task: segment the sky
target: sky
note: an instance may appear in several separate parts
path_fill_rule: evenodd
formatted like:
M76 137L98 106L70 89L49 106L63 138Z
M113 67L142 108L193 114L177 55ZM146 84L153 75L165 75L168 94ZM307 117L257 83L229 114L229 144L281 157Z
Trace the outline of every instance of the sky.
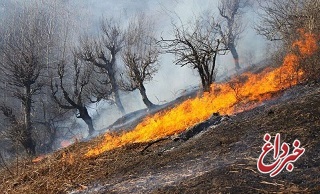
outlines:
M97 33L99 21L102 17L109 17L111 16L120 17L122 21L128 22L136 13L143 12L146 16L154 19L157 27L157 37L171 37L172 21L186 23L192 18L209 9L217 13L218 0L56 0L61 2L64 7L71 12L80 32ZM196 71L190 68L177 66L173 63L174 57L169 55L162 55L160 62L160 67L158 72L150 83L146 84L147 94L152 102L156 104L161 104L177 98L187 89L200 86L200 80ZM242 34L242 38L239 42L237 47L240 57L240 65L250 62L257 62L261 59L265 53L265 43L263 38L257 35L253 29L256 15L253 11L248 11L245 15L243 22L247 25L246 31ZM97 128L102 128L109 125L121 115L114 107L104 103L91 106L91 115L106 115L102 117L95 116ZM136 91L132 93L125 93L122 97L126 111L131 112L145 107L138 92ZM226 56L221 56L217 58L218 70L218 74L226 73L232 69L234 64L230 54ZM4 14L5 10L10 9L11 2L25 2L34 0L1 0L0 5L0 14ZM42 0L46 2L51 0Z

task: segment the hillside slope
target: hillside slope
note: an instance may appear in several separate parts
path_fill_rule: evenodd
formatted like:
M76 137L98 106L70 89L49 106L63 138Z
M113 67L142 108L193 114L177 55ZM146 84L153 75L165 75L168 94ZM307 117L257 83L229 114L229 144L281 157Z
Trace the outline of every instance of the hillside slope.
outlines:
M143 193L197 193L201 192L212 193L260 193L281 192L316 193L320 188L320 158L319 154L320 148L320 86L316 84L310 86L305 85L292 88L284 92L276 98L254 109L231 116L218 125L207 126L203 131L187 140L176 138L169 138L153 143L134 144L106 152L94 158L84 158L87 149L100 141L102 137L88 142L77 143L69 147L47 156L41 161L34 164L28 161L19 167L18 175L10 175L7 169L2 170L0 177L0 190L6 193ZM273 136L277 133L281 133L281 142L287 142L290 146L295 139L301 140L301 147L306 149L304 155L296 161L292 173L284 170L274 178L270 178L268 174L261 174L257 169L257 159L261 152L261 148L264 144L263 137L265 133L269 133ZM16 173L14 168L13 166L11 172Z

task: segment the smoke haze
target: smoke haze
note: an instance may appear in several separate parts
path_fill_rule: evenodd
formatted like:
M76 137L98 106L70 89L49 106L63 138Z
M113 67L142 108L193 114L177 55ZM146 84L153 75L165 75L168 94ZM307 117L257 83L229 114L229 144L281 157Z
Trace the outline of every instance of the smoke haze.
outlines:
M135 14L144 12L147 17L154 19L157 29L157 34L158 38L163 37L168 38L172 37L171 28L172 30L172 23L185 24L191 19L209 9L213 11L218 16L217 6L219 1L205 0L131 0L62 0L56 1L69 10L78 29L75 31L96 34L99 28L99 22L102 17L118 17L125 23L129 21ZM146 84L147 94L152 102L156 104L162 104L172 100L182 94L184 90L199 86L200 82L196 71L186 67L180 67L173 64L174 56L166 54L161 57L159 70L152 81ZM263 57L265 44L262 38L257 35L253 29L254 19L256 14L252 11L248 10L244 17L244 21L247 27L240 40L237 47L240 57L240 65L245 66L258 61ZM90 114L93 115L95 125L98 130L106 127L122 115L114 105L110 105L106 102L102 102L97 105L93 105L89 106ZM121 98L126 112L131 112L145 107L139 94L136 90L135 92L129 93L122 92ZM234 72L234 64L230 52L227 56L219 56L217 60L218 70L218 75L230 74ZM1 15L15 3L24 1L3 0L0 6ZM85 125L80 119L78 122L86 129ZM122 62L118 58L118 63ZM78 38L72 37L76 40Z

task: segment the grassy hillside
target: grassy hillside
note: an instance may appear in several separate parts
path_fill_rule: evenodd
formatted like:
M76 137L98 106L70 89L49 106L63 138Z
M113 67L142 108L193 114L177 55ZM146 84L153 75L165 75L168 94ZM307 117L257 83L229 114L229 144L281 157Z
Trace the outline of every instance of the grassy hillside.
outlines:
M26 162L9 166L11 174L8 169L2 169L0 176L0 190L6 193L136 193L144 192L149 193L197 193L201 192L214 193L260 193L281 192L316 193L320 188L320 158L319 154L320 146L320 88L319 84L297 86L281 93L275 98L254 109L231 116L217 126L209 126L203 131L187 140L172 137L153 143L133 144L110 151L93 158L85 158L84 156L88 148L98 144L103 137L99 137L89 142L81 142L47 156L38 163ZM301 146L306 149L305 154L294 163L294 168L291 173L285 170L275 177L271 179L268 174L261 174L257 169L257 159L261 152L261 148L264 143L263 136L268 132L273 136L277 133L281 133L281 142L288 142L290 146L295 139L301 140Z

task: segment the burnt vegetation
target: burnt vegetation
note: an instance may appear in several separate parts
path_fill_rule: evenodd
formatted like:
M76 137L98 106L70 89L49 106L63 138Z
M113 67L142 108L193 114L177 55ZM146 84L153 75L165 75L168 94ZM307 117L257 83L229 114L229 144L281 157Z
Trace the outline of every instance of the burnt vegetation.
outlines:
M6 193L64 193L73 192L128 193L132 192L163 193L195 193L203 191L227 193L232 192L313 192L319 191L319 177L315 172L319 171L319 155L320 103L320 53L318 49L320 37L320 0L272 0L268 1L234 0L219 0L218 4L185 22L180 18L171 20L170 32L163 32L155 19L147 14L138 14L128 20L122 18L101 16L96 32L78 30L68 10L64 9L61 2L34 1L22 4L12 4L13 8L4 13L0 31L0 96L0 190ZM116 130L122 130L120 134L139 125L144 125L145 118L164 114L183 102L210 95L217 97L225 91L220 86L223 82L235 97L234 112L242 112L231 116L212 112L212 117L176 134L172 134L147 142L136 140L131 144L104 152L97 156L85 157L88 149L100 145L105 137L101 136L86 142L79 142L77 136L72 146L53 152L62 145L61 140L75 137L75 130L85 123L85 136L89 138L97 135L100 131L95 122L95 112L91 108L105 102L117 109L121 116L110 128L110 136L117 135ZM257 172L256 159L261 149L264 134L277 129L284 135L284 140L291 143L298 138L306 148L306 154L295 165L293 173L284 173L276 180ZM166 104L157 103L152 99L147 86L161 69L166 67L161 59L173 56L172 64L193 70L199 79L199 88ZM263 93L270 101L248 100L251 94L243 95L243 86L250 79L250 75L281 66L288 55L296 57L291 60L295 65L291 75L282 80L282 72L275 76L278 85L290 83L289 89ZM239 45L249 26L246 22L247 13L253 10L258 17L253 29L273 45L259 64L245 64ZM139 99L145 108L128 114L125 104L131 104L121 95L129 93L134 95L138 93ZM217 77L222 55L230 55L233 60L231 71ZM312 47L305 46L309 36L315 41ZM108 111L106 117L116 113ZM168 85L165 80L156 80Z
M148 193L167 193L192 192L196 193L204 191L225 193L232 192L281 192L316 193L319 189L319 177L315 172L319 171L319 156L317 151L319 147L319 102L320 88L319 84L310 86L303 85L291 89L283 96L251 111L244 112L226 119L216 114L209 120L191 129L180 136L161 139L153 142L132 144L106 152L94 158L83 158L88 146L98 144L102 137L89 142L76 143L69 147L49 155L36 164L26 161L18 165L20 173L16 174L17 165L8 169L2 164L3 170L1 176L2 181L0 187L2 191L24 193L36 192L41 193L65 193L69 192L84 193L125 193L137 191L137 185L141 186L140 191ZM291 173L283 171L277 178L271 178L258 172L256 165L256 161L263 145L263 135L275 129L281 134L282 141L292 143L297 137L302 143L307 152L294 165L295 169ZM220 121L220 125L214 126Z
M305 1L298 0L290 1L273 0L267 3L260 0L259 5L261 11L260 18L260 23L257 24L256 28L257 32L265 37L269 40L281 43L281 47L273 54L273 58L276 62L283 57L283 53L287 53L291 46L291 45L295 40L301 30L308 32L315 35L315 36L319 36L319 22L320 16L317 10L319 9L320 3L318 0L314 1L309 0ZM315 52L312 56L304 59L299 68L303 69L306 73L305 80L315 80L319 79L319 52ZM316 39L319 41L319 38Z

